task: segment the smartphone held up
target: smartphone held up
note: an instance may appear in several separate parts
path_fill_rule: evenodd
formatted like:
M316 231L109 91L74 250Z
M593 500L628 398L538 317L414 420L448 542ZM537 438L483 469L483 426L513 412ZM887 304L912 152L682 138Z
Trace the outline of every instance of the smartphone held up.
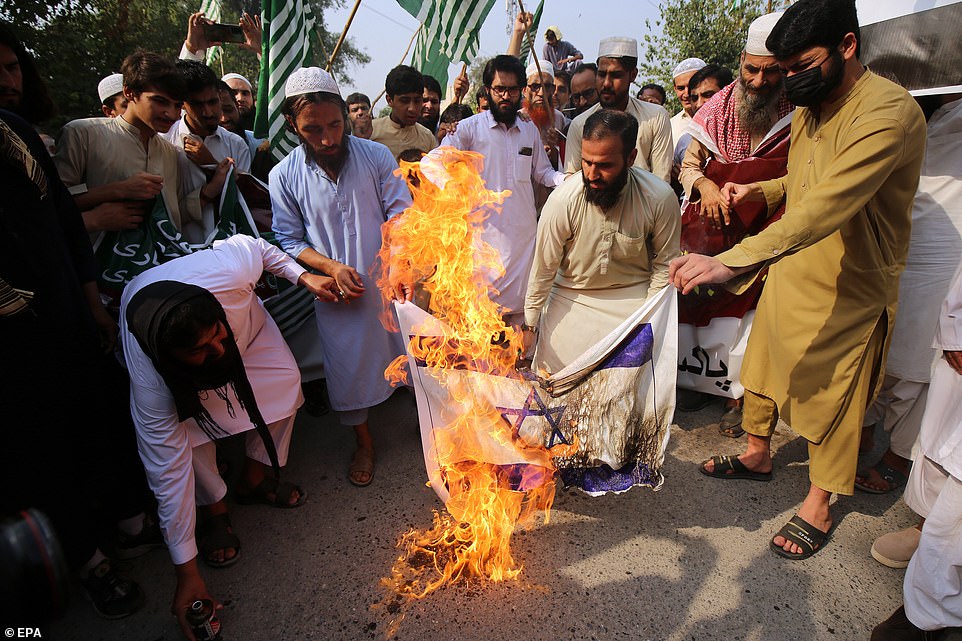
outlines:
M242 27L238 25L219 23L209 23L204 25L204 33L207 40L212 43L245 43L245 35Z

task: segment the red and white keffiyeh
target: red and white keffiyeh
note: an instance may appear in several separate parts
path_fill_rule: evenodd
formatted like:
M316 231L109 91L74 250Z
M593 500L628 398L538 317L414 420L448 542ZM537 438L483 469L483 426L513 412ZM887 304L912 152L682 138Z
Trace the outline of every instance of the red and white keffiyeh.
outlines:
M728 163L740 161L751 155L751 134L741 127L738 120L738 102L739 96L737 92L737 79L717 93L704 105L698 110L689 126L691 135L713 152L718 160ZM786 125L781 121L795 108L782 93L778 105L778 119L766 138L776 131L781 129Z

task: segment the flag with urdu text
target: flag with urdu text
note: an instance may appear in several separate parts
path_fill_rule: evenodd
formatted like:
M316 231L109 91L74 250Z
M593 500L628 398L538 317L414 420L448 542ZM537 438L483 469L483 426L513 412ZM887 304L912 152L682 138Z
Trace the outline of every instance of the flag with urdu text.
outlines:
M519 58L523 64L527 65L530 52L529 42L535 43L538 32L540 20L543 12L544 0L541 0L533 15L532 25L528 30L528 35L522 40Z
M216 23L222 22L222 0L202 0L200 8L200 11L204 13L205 17ZM222 46L212 46L207 49L206 56L206 64L211 67L215 60L222 55Z
M310 36L315 20L311 6L306 0L264 0L262 16L262 55L257 95L255 136L270 139L272 152L277 161L282 159L300 144L297 137L286 129L282 109L285 98L285 84L288 77L294 70L312 64Z
M443 87L447 85L449 64L459 61L470 64L477 54L479 43L479 31L496 0L398 0L399 5L423 25L417 37L411 64L422 73L433 76Z

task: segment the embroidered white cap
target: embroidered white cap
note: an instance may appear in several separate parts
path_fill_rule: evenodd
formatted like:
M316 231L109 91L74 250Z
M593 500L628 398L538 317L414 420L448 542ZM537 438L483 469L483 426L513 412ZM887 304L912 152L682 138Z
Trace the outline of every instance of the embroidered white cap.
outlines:
M549 75L554 78L553 66L551 62L544 60L539 60L541 72ZM533 61L526 69L526 76L529 78L538 74L538 69Z
M693 71L697 71L705 67L707 63L701 59L692 57L683 60L672 70L672 79L676 78L681 75Z
M123 92L123 76L119 73L114 73L102 79L98 85L98 94L102 103L113 95Z
M549 26L545 32L546 36L548 32L552 32L555 36L557 40L562 40L562 33L557 26Z
M339 89L333 76L328 72L318 67L302 67L291 73L286 82L285 89L286 98L307 93L321 92L334 94L340 96Z
M247 84L252 91L253 89L252 85L248 79L242 75L237 73L228 73L221 77L222 81L226 82L233 79L240 80Z
M784 12L775 12L760 16L753 21L749 26L745 52L751 55L762 56L773 56L766 46L766 40Z
M637 40L629 37L609 37L601 40L599 46L598 58L607 57L621 57L638 58L638 53Z

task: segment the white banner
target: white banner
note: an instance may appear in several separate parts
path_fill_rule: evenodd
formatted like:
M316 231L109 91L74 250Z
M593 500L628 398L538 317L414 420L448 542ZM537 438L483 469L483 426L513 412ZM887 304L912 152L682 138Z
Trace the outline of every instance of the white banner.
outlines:
M725 317L714 318L708 325L699 327L688 324L680 324L678 330L678 387L727 398L740 398L745 394L740 379L740 371L755 312L751 309L743 318Z
M567 445L573 447L553 461L566 485L576 485L591 495L625 491L637 485L659 488L662 482L661 469L674 410L677 361L677 298L672 287L666 287L611 333L565 369L545 381L505 378L466 369L431 370L408 353L408 361L417 401L424 457L429 482L443 502L449 500L443 469L471 460L511 468L505 476L517 480L514 489L524 490L527 478L541 478L539 472L553 468L547 448ZM414 341L456 340L446 325L410 303L395 305L402 334Z

